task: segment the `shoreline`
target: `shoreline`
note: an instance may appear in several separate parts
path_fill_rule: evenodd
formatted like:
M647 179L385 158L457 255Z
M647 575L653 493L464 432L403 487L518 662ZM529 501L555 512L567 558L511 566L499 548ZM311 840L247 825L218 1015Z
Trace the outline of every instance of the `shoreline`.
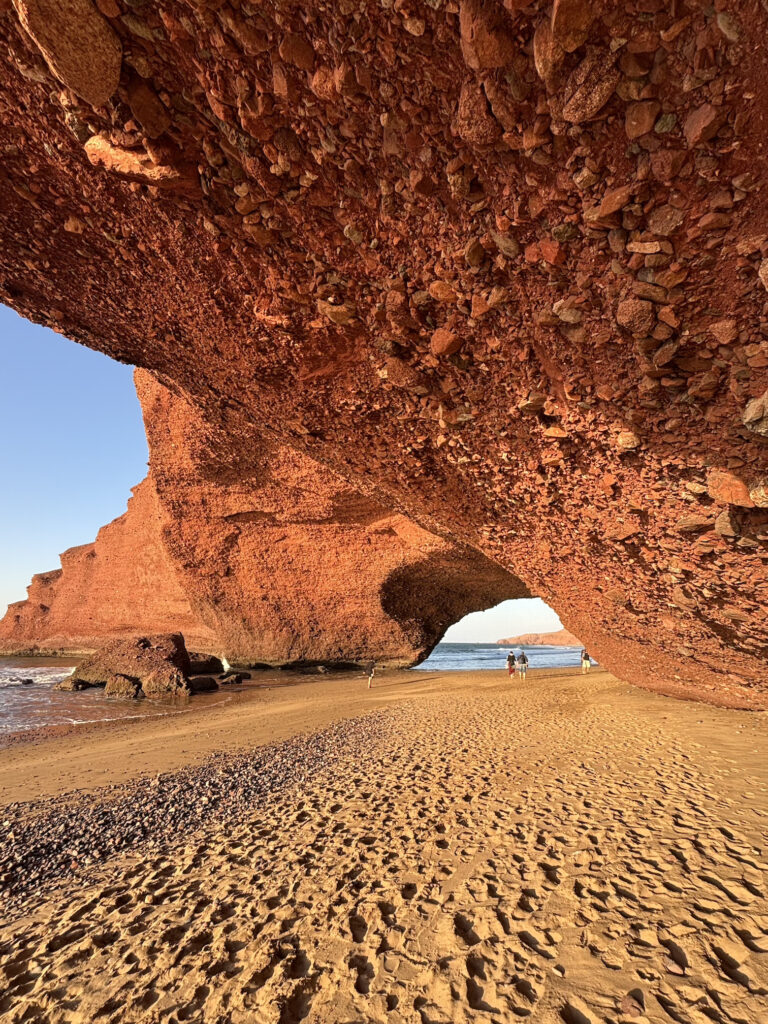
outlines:
M359 1020L409 1024L414 1006L423 1007L429 1020L541 1020L693 1020L689 1008L723 1009L723 1019L759 1024L768 982L768 867L765 863L765 827L768 817L767 718L676 700L621 684L606 672L541 671L522 684L500 671L399 673L369 691L362 675L345 683L324 679L276 688L203 715L125 724L0 751L3 792L21 799L3 809L6 839L0 854L0 885L7 896L0 937L6 987L0 1007L11 1022L101 1020L106 1024L143 1024L167 1019L322 1024Z
M231 699L221 700L221 693L194 696L185 712L49 727L12 734L19 738L0 747L0 807L15 802L56 795L65 790L94 789L140 775L175 770L217 752L234 752L243 748L288 739L301 732L316 731L344 719L389 706L447 692L483 691L521 685L517 680L511 684L505 670L459 670L433 671L389 670L376 676L372 690L368 690L366 673L348 673L319 676L285 675L231 689ZM526 686L556 684L582 678L628 690L628 685L595 668L588 678L569 668L531 670ZM119 763L130 746L130 764Z

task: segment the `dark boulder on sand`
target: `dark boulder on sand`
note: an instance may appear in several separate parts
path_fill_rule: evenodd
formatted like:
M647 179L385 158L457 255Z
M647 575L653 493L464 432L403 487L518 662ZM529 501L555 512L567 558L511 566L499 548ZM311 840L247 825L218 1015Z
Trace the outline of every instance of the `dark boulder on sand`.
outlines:
M72 691L93 687L104 686L109 695L127 695L130 689L132 696L165 697L189 693L190 660L181 634L175 633L115 640L83 661L71 676L57 684L57 689Z
M244 680L252 678L250 674L251 673L231 670L219 676L219 680L220 684L225 685L241 684Z
M213 676L204 675L202 676L193 676L188 681L189 691L193 694L215 691L219 689L219 685Z
M224 672L224 665L221 659L213 655L189 651L189 656L192 675L217 675Z

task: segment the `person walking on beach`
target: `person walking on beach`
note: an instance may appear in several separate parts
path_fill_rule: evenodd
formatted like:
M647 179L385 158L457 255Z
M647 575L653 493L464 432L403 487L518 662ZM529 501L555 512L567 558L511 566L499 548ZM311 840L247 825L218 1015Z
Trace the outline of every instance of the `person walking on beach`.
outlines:
M517 669L522 680L525 680L528 664L528 659L525 651L521 651L517 658Z
M582 649L581 654L581 668L582 674L588 674L591 668L591 662L590 657L586 649Z
M507 656L506 661L508 670L508 674L511 678L515 672L516 660L514 652L510 651Z

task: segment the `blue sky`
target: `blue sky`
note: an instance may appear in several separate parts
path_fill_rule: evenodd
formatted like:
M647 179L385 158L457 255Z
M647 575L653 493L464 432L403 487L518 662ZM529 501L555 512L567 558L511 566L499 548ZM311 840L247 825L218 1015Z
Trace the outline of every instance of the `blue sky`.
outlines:
M531 632L547 632L563 628L555 612L539 598L506 601L491 609L467 615L448 630L444 638L445 642L494 642L499 639Z
M23 599L32 574L59 568L59 554L70 547L93 541L99 528L124 512L131 488L145 476L148 455L140 408L132 382L132 369L25 320L0 305L0 554L0 618L9 602ZM541 600L508 601L486 612L470 614L450 629L445 639L457 642L490 641L518 633L561 628L558 618Z
M99 527L124 512L131 488L145 476L148 454L139 405L132 382L132 369L25 320L0 305L0 589L0 617L8 602L23 599L32 573L59 568L59 552L94 539Z

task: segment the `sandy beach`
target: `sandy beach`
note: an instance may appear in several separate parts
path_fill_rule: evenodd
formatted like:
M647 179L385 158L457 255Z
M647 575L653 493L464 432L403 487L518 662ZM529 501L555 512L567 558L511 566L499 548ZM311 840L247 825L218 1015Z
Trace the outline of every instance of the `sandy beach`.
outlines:
M4 837L0 872L6 903L0 935L0 1010L4 1021L259 1024L390 1022L530 1021L534 1024L658 1024L765 1023L768 1000L768 808L767 717L678 701L629 687L598 670L585 678L568 670L541 670L522 684L499 672L392 673L367 692L362 676L301 681L243 694L242 699L188 715L115 724L0 750Z

